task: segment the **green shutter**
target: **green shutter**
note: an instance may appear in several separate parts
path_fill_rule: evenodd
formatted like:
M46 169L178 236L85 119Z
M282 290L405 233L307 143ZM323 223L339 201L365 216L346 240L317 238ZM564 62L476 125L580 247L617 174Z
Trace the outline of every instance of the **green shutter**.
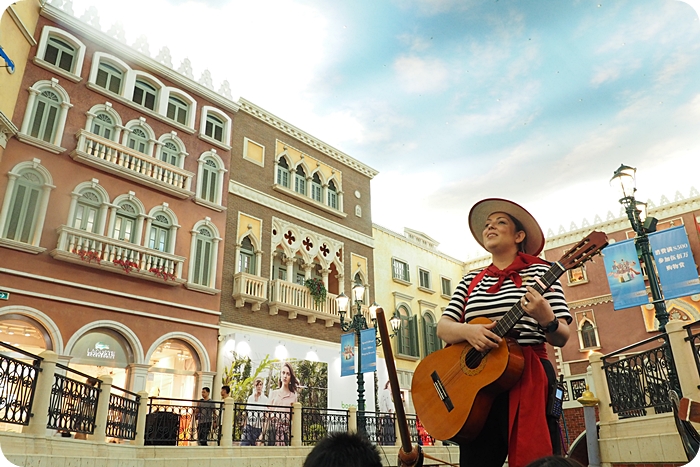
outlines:
M417 320L418 316L413 315L410 319L409 324L410 337L409 340L410 350L409 354L412 356L419 357L418 328L418 324Z

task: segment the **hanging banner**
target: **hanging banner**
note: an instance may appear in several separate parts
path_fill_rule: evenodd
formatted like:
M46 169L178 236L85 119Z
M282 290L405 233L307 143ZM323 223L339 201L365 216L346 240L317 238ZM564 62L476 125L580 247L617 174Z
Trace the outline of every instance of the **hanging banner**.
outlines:
M650 244L656 264L663 295L666 300L700 293L700 282L685 228L682 225L654 233L649 235Z
M602 250L607 277L613 299L614 309L618 310L648 304L649 300L635 247L634 240L626 240L611 244Z
M341 334L341 377L353 375L355 372L355 333Z
M373 327L368 329L361 331L360 345L361 357L361 373L374 372L376 369L376 331Z

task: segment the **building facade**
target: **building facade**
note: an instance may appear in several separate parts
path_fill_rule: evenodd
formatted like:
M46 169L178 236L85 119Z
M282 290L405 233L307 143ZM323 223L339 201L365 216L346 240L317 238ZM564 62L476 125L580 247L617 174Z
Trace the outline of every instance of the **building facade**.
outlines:
M42 6L11 119L18 133L9 139L0 165L0 247L2 254L0 288L10 296L0 304L0 329L4 341L35 354L47 349L57 352L60 362L89 375L111 374L115 385L135 392L145 390L155 396L191 399L214 382L225 230L232 127L238 105L197 82L121 42L119 31L110 36L91 26L100 24L92 10L79 20L49 3Z
M436 335L437 323L441 316L443 310L448 304L454 289L464 274L464 263L441 252L437 248L440 243L420 231L405 228L403 235L375 224L373 228L375 243L375 277L380 278L376 282L376 300L384 309L387 321L395 314L400 318L400 326L392 340L392 348L395 359L400 383L407 411L413 414L413 404L410 391L413 372L420 360L429 354L443 347L443 343Z
M374 299L374 241L372 237L370 181L378 172L246 100L241 98L233 132L231 178L229 184L226 246L223 273L221 311L221 342L219 346L219 374L231 364L232 352L250 358L255 366L267 356L281 360L318 360L328 364L329 407L354 406L355 389L339 377L340 341L340 317L335 298L342 293L349 295L353 283L362 283L366 288L363 311ZM313 296L308 286L310 279L322 284L327 292L325 298Z

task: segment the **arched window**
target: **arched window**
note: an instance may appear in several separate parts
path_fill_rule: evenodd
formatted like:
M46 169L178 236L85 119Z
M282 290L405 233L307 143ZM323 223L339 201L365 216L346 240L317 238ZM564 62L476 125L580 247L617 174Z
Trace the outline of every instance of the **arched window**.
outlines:
M335 183L331 180L328 185L328 204L331 208L338 209L338 198L337 191Z
M250 274L256 274L255 255L254 247L249 237L250 236L245 236L241 243L239 260L238 271L243 272Z
M175 166L180 167L180 151L175 143L170 140L166 140L163 144L161 148L160 159L161 160Z
M57 126L60 113L61 99L58 94L49 89L44 89L35 100L35 110L33 113L29 128L29 135L44 141L51 143L55 140L55 131Z
M171 224L170 219L165 215L159 212L155 217L151 224L149 236L149 243L147 247L164 252L169 252L170 232Z
M224 122L217 116L209 112L206 117L205 131L205 135L215 140L220 142L224 142Z
M38 246L38 239L41 233L40 227L43 226L43 219L46 213L41 211L47 201L42 202L45 195L43 189L46 183L45 177L38 171L32 168L27 167L19 169L19 173L10 172L10 179L5 196L9 202L5 202L1 220L4 224L2 231L2 237L6 239Z
M305 172L301 164L295 169L295 183L294 190L302 195L306 195L306 176Z
M215 209L220 210L217 206L222 206L224 186L224 176L226 172L223 161L216 153L213 149L202 154L198 160L198 170L196 196L196 201Z
M425 312L423 315L423 327L425 347L424 352L424 357L442 348L441 342L437 335L437 324L433 314L429 312Z
M186 125L188 121L188 114L189 106L186 102L179 98L174 96L170 96L168 100L167 112L166 114L168 118L184 125Z
M44 56L44 60L68 72L74 73L74 63L76 55L76 48L63 40L56 37L50 36L48 39Z
M113 234L113 238L134 243L138 214L138 210L131 202L124 202L119 205L116 215Z
M217 183L218 179L218 169L216 161L210 158L207 158L202 166L200 175L202 179L200 190L200 198L210 202L215 202L219 188Z
M207 226L202 226L197 231L194 241L194 256L192 259L193 265L191 273L190 282L199 285L207 287L213 287L212 269L214 258L213 252L214 248L214 236L211 230Z
M416 316L411 316L410 312L405 306L401 305L397 309L401 323L398 333L398 353L404 355L418 357L419 355L418 349L417 328L417 323Z
M580 329L581 337L583 348L587 348L598 347L597 337L595 332L595 328L593 324L589 321L585 320L582 325Z
M320 178L318 173L314 173L311 183L311 196L315 201L320 202L322 201L322 187Z
M98 67L95 83L99 86L117 94L121 94L121 87L123 82L124 74L122 71L114 66L104 62L101 62Z
M146 133L141 127L135 127L131 129L131 130L127 140L127 146L132 149L145 154L147 153L148 143L148 137Z
M77 201L73 222L72 224L74 228L94 233L98 233L97 230L99 223L99 215L101 204L100 195L93 190L89 189L83 191Z
M156 97L157 91L155 87L143 80L136 80L134 87L132 101L151 110L155 110Z
M290 182L289 184L290 174L289 166L285 157L283 157L278 161L277 168L277 184L289 188Z
M104 112L100 112L94 117L91 132L97 135L111 140L115 132L115 127L114 122L111 116Z

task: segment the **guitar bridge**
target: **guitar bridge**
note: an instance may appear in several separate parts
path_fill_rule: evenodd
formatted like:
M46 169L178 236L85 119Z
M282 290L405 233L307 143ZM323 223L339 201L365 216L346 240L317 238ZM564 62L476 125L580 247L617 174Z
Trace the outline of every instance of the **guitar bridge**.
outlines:
M431 375L432 380L437 393L440 399L445 405L448 411L450 412L455 408L449 396L446 391L442 382L436 370Z

